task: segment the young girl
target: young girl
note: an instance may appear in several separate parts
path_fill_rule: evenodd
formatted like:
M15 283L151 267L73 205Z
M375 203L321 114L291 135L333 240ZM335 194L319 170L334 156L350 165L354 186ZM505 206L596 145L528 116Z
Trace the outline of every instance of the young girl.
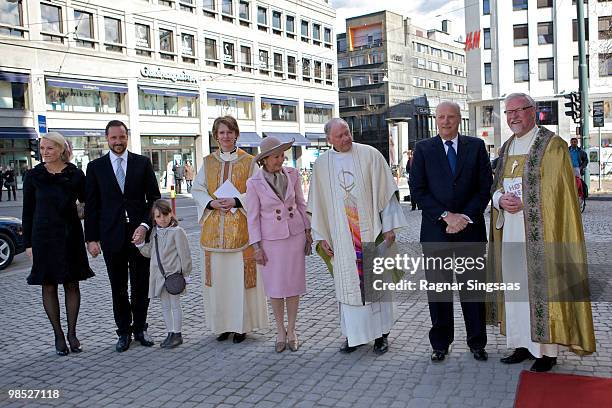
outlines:
M168 334L167 338L161 343L161 348L173 348L183 343L181 334L182 318L182 311L180 301L180 295L173 295L168 293L164 286L165 279L158 264L155 241L157 236L157 245L159 245L159 258L162 262L166 276L179 270L186 277L191 273L192 263L189 245L185 231L180 226L172 213L172 209L169 203L161 198L154 202L152 209L152 214L155 224L148 243L141 245L139 249L143 256L151 258L149 288L149 298L160 297L162 311Z

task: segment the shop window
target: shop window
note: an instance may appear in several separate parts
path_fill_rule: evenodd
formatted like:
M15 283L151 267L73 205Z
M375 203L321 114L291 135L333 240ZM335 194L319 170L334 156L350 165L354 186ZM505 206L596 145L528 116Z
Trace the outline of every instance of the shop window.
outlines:
M48 4L40 3L41 13L41 34L44 41L49 41L53 42L64 43L64 39L65 37L63 28L62 9L61 7Z
M171 96L152 94L148 94L139 89L139 110L141 115L163 116L186 117L198 117L197 108L198 101L198 97Z
M205 38L205 64L208 66L217 67L218 65L217 47L217 43L215 39Z
M61 111L91 113L125 113L125 93L110 92L91 90L53 87L47 85L46 94L46 108L50 111Z
M29 110L29 102L28 91L29 87L27 83L0 81L0 109Z
M136 43L136 54L142 56L151 57L152 53L151 49L151 45L150 26L148 25L136 23L135 25Z
M3 11L0 14L0 35L4 35L18 37L24 37L23 20L23 11L22 0L0 0L0 9Z
M175 57L174 46L174 34L172 30L163 29L159 29L159 33L160 49L159 53L161 58L166 60L170 60L174 61Z
M93 21L93 14L84 11L74 10L74 18L75 30L74 36L77 46L88 48L94 48L95 46L94 40Z
M297 121L297 106L265 102L261 101L262 120L281 121L288 121L293 122Z
M238 99L230 97L222 99L218 99L209 97L207 101L208 107L208 117L211 119L222 116L230 115L239 120L253 120L254 103L252 99L248 100L241 98Z
M558 125L558 101L537 101L536 104L536 119L538 125Z
M325 107L304 107L305 123L317 123L324 124L332 118L333 114L333 110L330 106L329 108Z
M121 25L121 20L109 17L104 17L105 35L104 42L106 51L119 52L123 52L123 43Z
M493 117L494 107L492 106L483 106L482 109L482 119L481 123L482 127L489 127L493 126Z

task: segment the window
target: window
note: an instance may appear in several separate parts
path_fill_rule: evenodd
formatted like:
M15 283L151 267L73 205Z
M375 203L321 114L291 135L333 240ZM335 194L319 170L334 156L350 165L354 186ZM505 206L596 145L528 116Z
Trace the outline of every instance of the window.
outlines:
M515 60L514 63L514 82L529 82L529 67L528 60Z
M370 84L368 75L355 75L351 77L351 86L361 86Z
M23 27L23 17L22 0L0 0L0 10L3 10L0 14L0 35L5 35L17 37L24 37L24 31L16 27Z
M483 15L490 15L490 0L483 0Z
M612 54L608 53L600 53L599 56L599 76L602 77L612 76Z
M430 70L438 72L439 70L439 63L431 61L429 63L429 68Z
M321 26L318 24L314 24L312 25L312 29L313 43L316 45L320 45L321 37Z
M573 59L573 78L579 78L579 56L574 56ZM589 60L590 56L586 54L587 74L587 79L590 75L590 62Z
M558 125L558 101L537 101L536 104L536 123L539 125Z
M284 75L283 74L283 55L280 53L273 53L274 73L275 77L280 77L281 79Z
M370 62L371 64L378 63L383 63L384 61L384 52L382 51L373 51L370 55Z
M171 96L146 93L139 89L139 110L141 115L163 116L186 117L198 117L198 98L194 96L193 97L181 96Z
M340 68L344 68L349 67L349 62L348 58L339 58L338 61L338 67Z
M306 81L310 81L311 73L311 62L310 60L306 58L302 58L302 72L303 80Z
M308 39L309 33L309 25L308 21L302 20L301 21L301 37L302 41L307 42L309 42L309 37Z
M82 11L74 10L74 16L75 32L74 37L76 41L77 46L88 48L94 48L95 44L93 40L94 36L93 27L93 14Z
M538 35L538 44L552 44L554 41L553 26L553 22L541 22L543 23L538 23L537 27Z
M492 84L492 78L491 63L485 63L484 66L484 83L487 84Z
M281 12L273 10L272 13L272 23L273 33L279 35L283 34L282 33L281 28L281 21L282 17Z
M326 85L333 85L333 65L328 63L326 63L325 66L325 75Z
M46 91L46 109L52 111L86 112L93 113L126 113L125 104L125 93L106 92L95 90L52 87L47 84Z
M195 63L195 36L191 34L183 33L181 35L181 50L182 58L183 62L190 63Z
M431 55L435 56L436 57L440 57L442 56L441 49L436 48L432 47L430 49Z
M346 38L341 38L337 40L337 51L340 52L346 52L347 50L347 42Z
M598 31L599 33L598 38L601 39L608 39L612 38L612 16L600 16L602 17L598 17Z
M491 49L491 35L490 28L484 28L483 31L483 39L484 49Z
M233 16L233 0L222 0L221 9L222 14L228 15L229 16Z
M484 127L489 127L493 126L493 117L494 107L492 106L483 106L482 108L482 112L481 125Z
M168 7L173 8L174 4L174 2L173 1L163 0L159 0L158 3L160 5Z
M29 99L28 95L29 85L27 82L16 82L0 81L0 109L6 109L29 110Z
M370 100L371 98L371 104L385 104L385 95L383 94L372 94Z
M242 68L241 68L243 72L252 72L251 47L247 46L242 46L240 47L241 55L241 60Z
M413 59L413 66L416 68L422 68L422 69L426 68L426 59L417 57Z
M259 50L259 73L263 75L268 75L269 73L269 55L268 51L264 50Z
M195 14L195 9L196 3L195 5L196 0L179 0L180 8L180 10Z
M225 42L224 40L223 45L223 54L224 68L231 69L235 69L234 63L236 62L235 57L235 47L234 43L230 42Z
M540 8L545 8L552 7L553 0L537 0L537 7Z
M543 81L544 80L554 80L554 58L543 58L538 60L538 66L539 80Z
M578 41L578 28L577 19L573 19L572 22L572 39L574 42ZM589 27L588 18L584 18L585 34L585 40L589 42Z
M514 39L514 46L527 46L528 44L528 25L526 24L522 24L520 25L514 25L513 27Z
M314 73L315 83L322 83L322 63L319 61L314 61Z
M150 28L148 25L136 23L135 25L136 43L136 54L143 56L152 56L151 51Z
M206 10L214 12L216 11L216 6L215 4L216 0L202 0L203 2L203 6L204 10Z
M175 56L174 55L174 35L173 31L165 29L159 29L160 53L160 58L168 60L174 60Z
M105 47L107 51L119 52L123 52L122 39L121 20L109 17L104 17L105 33Z
M324 124L332 118L333 114L333 108L331 107L317 106L305 103L304 109L305 123L317 123Z
M355 55L350 58L350 62L351 66L352 67L369 64L368 63L367 58L367 55L363 54L361 55Z
M286 16L286 27L285 25L286 30L286 34L288 38L295 38L295 18L292 16Z
M527 10L528 8L528 0L513 0L513 9L514 11L523 10Z
M229 95L225 98L219 99L208 97L207 103L208 105L208 117L211 119L222 116L230 115L239 120L253 120L253 112L254 104L253 99L245 97L233 97Z
M440 72L442 72L448 74L452 74L452 68L450 65L444 64L440 64Z
M426 86L426 82L425 78L414 77L413 80L413 85L419 87L424 87Z
M465 62L465 55L459 54L455 54L455 58L459 63L464 64Z
M267 8L259 6L258 5L257 12L257 16L258 28L259 30L267 32L268 31L267 24L268 26L267 17Z
M250 5L248 1L241 0L239 4L239 18L241 21L241 25L251 26L250 25Z
M261 101L262 118L263 120L282 121L289 121L293 122L297 121L297 106L285 104L262 102Z
M444 50L443 53L443 58L452 61L453 59L453 53L449 51ZM490 29L486 29L484 30L489 30L490 32Z
M40 3L41 11L41 24L42 37L44 41L64 43L63 27L62 12L61 7Z
M331 28L324 27L324 42L331 45L332 41L331 37Z
M296 79L296 72L297 74L296 65L296 57L292 56L287 56L287 60L288 76L289 79Z
M209 38L205 38L205 64L209 66L218 67L217 44L217 40Z

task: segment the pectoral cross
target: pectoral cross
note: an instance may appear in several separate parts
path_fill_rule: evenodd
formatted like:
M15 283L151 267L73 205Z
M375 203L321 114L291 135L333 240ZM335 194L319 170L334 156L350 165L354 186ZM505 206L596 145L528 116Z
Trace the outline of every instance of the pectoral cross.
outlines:
M516 168L519 164L517 160L513 160L515 161L512 164L511 170L511 174L514 174L514 172Z

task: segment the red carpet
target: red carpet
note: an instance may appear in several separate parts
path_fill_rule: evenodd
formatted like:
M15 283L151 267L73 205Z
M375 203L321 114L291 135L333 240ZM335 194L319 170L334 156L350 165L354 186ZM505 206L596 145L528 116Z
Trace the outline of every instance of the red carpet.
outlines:
M524 370L520 375L515 402L515 408L587 408L612 407L612 379L608 378L548 373L536 373Z

